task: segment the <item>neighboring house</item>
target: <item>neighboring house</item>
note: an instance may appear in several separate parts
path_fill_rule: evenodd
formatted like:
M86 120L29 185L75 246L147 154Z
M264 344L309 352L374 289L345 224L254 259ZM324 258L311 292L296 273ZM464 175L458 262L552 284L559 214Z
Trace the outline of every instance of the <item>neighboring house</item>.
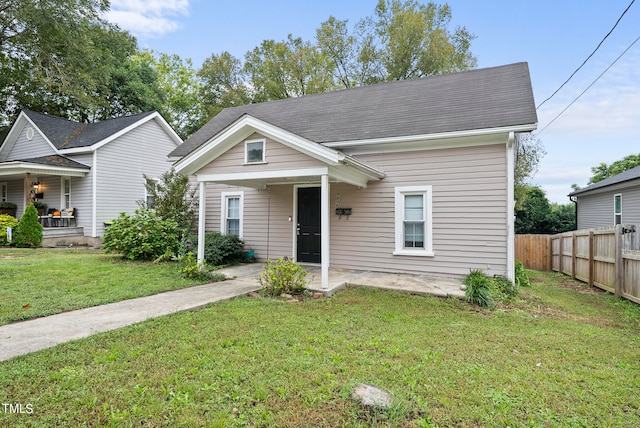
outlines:
M115 218L122 212L133 213L139 206L137 202L146 198L143 174L156 179L171 167L166 156L182 141L158 112L148 112L89 124L73 122L62 118L25 110L20 113L0 148L0 193L5 199L18 205L17 216L21 216L27 204L34 199L44 202L49 208L62 209L74 207L77 226L83 228L84 236L97 237L104 232L104 222Z
M568 195L577 205L577 229L585 229L612 226L618 224L640 224L640 165L574 192Z
M513 279L514 251L513 179L515 133L534 131L537 121L528 67L526 62L498 67L380 84L321 94L225 109L170 154L177 171L193 176L200 189L199 234L213 230L240 235L259 260L288 256L302 262L321 264L323 288L328 284L328 267L462 277L472 269L481 269L490 275L506 275ZM198 259L204 255L201 238Z

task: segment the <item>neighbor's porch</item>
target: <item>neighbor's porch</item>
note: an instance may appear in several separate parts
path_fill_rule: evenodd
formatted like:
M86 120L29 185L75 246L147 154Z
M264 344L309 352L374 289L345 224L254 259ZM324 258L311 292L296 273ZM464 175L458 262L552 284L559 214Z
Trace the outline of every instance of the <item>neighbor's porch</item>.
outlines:
M15 217L20 218L29 204L34 203L37 209L43 227L64 226L71 226L74 222L76 213L65 211L73 207L72 196L72 178L85 177L90 171L90 167L58 155L51 155L24 160L0 162L0 201L9 202L15 204ZM60 212L60 215L54 216L54 212Z

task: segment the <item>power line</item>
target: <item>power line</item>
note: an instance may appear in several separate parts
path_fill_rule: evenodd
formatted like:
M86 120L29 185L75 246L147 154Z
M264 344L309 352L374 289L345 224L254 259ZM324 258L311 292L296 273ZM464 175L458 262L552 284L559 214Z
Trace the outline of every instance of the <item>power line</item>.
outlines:
M546 99L536 107L536 111L538 109L549 100L567 84L573 77L586 63L596 52L600 48L603 43L612 33L619 23L624 15L626 14L635 1L636 0L632 0L631 2L618 19L615 24L611 29L604 37L593 51L583 62L569 77L561 86Z
M538 135L546 129L567 110L585 93L610 69L634 44L640 40L640 36L639 36L601 73L591 84L574 99L571 103L549 122L544 128L535 134Z

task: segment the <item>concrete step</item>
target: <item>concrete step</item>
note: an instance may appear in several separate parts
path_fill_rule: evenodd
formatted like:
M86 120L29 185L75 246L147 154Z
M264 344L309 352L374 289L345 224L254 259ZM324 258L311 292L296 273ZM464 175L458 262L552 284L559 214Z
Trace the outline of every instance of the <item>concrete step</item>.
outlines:
M84 227L44 227L43 230L43 238L65 237L70 236L84 236Z

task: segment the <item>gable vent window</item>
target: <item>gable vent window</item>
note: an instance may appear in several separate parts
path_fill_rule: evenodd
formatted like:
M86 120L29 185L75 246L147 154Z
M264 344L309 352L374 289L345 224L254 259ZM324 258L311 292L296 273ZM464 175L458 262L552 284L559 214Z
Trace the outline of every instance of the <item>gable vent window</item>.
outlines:
M617 194L615 195L614 196L614 224L617 225L622 223L622 196L621 194Z
M33 139L34 135L34 130L32 127L28 127L26 130L26 137L29 141Z
M245 164L265 163L265 140L252 140L250 141L246 141L245 146Z

